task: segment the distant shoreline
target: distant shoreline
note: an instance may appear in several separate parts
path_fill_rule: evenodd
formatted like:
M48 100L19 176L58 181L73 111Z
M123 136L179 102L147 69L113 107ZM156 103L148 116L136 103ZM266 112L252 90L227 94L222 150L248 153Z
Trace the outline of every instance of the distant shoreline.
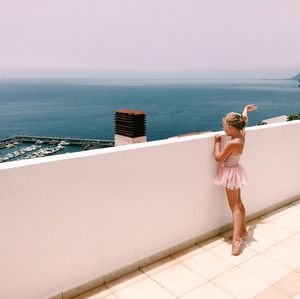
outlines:
M299 79L289 78L224 78L220 77L214 78L196 78L192 77L172 78L167 77L163 78L157 78L155 77L151 78L127 77L129 78L123 77L113 78L91 77L0 77L0 81L10 81L17 80L15 81L22 80L27 81L31 80L44 81L55 81L59 80L74 81L84 81L91 80L108 81L112 82L113 81L117 81L121 80L128 81L181 81L185 80L188 81L262 81L260 80L269 81L282 81L288 80L293 81Z
M300 71L296 68L264 69L226 70L143 70L109 70L87 69L53 69L41 68L37 69L31 68L18 69L0 68L0 79L91 79L114 80L126 79L127 80L133 79L134 80L140 79L141 80L285 80L291 78Z

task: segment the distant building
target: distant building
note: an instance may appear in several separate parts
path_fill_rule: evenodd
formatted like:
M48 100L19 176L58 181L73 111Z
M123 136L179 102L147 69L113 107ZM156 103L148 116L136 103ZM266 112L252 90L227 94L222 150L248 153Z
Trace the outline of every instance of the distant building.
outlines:
M282 122L286 122L288 118L288 116L284 115L280 116L278 116L276 117L263 120L262 123L270 124L275 123Z

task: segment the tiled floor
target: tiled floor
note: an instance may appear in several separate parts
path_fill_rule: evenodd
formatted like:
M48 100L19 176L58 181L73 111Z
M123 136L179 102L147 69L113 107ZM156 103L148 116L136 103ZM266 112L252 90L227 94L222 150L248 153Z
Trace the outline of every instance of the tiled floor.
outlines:
M237 298L244 299L250 298L261 299L285 299L289 298L300 299L300 199L294 203L248 223L249 238L244 242L242 252L238 257L230 256L231 246L229 238L232 232L227 232L220 236L204 242L127 275L75 298L80 299L172 299L176 298L185 299L202 299L206 298L217 299Z

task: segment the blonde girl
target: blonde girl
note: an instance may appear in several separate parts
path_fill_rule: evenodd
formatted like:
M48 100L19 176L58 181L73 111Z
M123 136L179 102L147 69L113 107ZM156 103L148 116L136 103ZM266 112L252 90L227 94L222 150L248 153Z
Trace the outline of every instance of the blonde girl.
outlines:
M243 167L238 163L243 152L245 141L245 129L248 119L248 113L258 108L254 105L246 105L242 114L232 112L226 115L223 119L223 128L226 135L232 138L227 142L221 151L221 137L218 133L215 137L215 158L219 165L218 173L214 183L225 187L225 189L229 205L232 213L233 221L233 226L232 255L238 255L241 247L242 239L248 235L245 222L245 208L242 202L241 195L241 186L247 183L246 173Z

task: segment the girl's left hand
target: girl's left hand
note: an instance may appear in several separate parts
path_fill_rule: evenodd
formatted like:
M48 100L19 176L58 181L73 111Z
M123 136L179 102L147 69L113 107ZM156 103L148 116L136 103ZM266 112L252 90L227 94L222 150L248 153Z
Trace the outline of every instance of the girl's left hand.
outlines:
M221 135L220 134L216 134L215 137L215 143L220 142L221 142Z
M247 111L249 111L249 112L257 109L257 106L253 104L245 106L247 107Z

